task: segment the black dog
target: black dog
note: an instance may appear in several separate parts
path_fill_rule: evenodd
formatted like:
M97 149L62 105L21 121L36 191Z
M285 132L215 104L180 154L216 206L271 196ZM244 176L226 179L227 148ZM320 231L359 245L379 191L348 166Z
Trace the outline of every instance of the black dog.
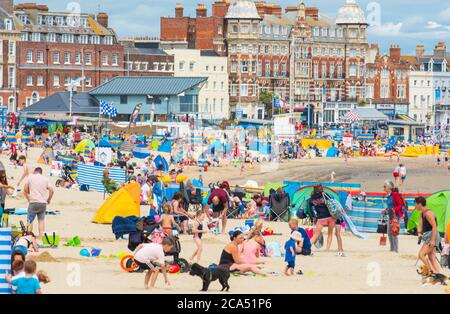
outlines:
M203 281L203 287L201 291L207 291L209 286L212 281L218 280L222 286L222 291L229 291L230 287L228 284L228 281L230 277L230 273L226 269L220 268L215 268L211 269L203 267L196 263L191 266L190 273L191 276L199 276Z

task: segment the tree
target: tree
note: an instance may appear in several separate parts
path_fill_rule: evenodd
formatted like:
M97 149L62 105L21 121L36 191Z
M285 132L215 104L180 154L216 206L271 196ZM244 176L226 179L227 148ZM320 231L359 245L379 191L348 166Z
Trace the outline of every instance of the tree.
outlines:
M264 103L265 111L266 112L267 112L269 117L271 117L273 113L272 111L273 103L273 95L271 92L264 90L262 91L261 91L259 96L259 100L263 105Z

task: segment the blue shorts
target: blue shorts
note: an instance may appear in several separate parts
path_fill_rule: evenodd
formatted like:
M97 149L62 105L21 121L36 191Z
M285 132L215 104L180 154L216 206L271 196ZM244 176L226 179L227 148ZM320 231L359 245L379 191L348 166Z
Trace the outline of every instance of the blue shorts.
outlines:
M295 261L288 261L287 263L287 267L290 269L294 269L295 267Z
M12 251L13 253L17 251L18 251L24 254L25 257L28 253L28 249L25 246L19 245L12 247Z

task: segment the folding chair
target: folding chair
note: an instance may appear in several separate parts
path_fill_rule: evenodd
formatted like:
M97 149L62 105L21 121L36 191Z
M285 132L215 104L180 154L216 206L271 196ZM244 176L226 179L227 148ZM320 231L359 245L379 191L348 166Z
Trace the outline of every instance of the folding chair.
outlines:
M270 199L270 212L269 217L270 221L275 221L288 222L290 218L290 200L288 195L286 194L281 195L277 194L273 194Z

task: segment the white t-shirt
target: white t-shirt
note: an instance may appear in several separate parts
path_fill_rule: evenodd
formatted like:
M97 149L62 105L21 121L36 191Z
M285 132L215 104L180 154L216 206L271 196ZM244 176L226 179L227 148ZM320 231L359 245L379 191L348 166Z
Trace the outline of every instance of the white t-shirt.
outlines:
M162 245L155 243L147 243L142 245L144 246L136 252L134 256L134 259L141 263L145 263L146 264L151 262L156 261L162 266L164 266L165 262L165 257Z
M400 167L400 168L399 172L401 176L406 176L407 171L406 168L407 167Z
M141 186L141 193L144 200L148 200L149 198L150 190L151 190L148 184L146 183Z

